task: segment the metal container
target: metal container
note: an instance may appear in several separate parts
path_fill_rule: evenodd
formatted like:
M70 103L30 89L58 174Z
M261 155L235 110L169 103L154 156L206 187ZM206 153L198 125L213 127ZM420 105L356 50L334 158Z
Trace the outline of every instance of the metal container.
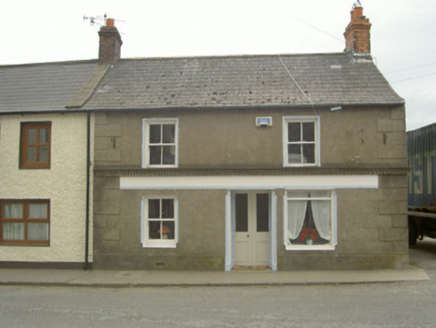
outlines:
M418 209L436 213L435 173L436 128L436 123L411 131L407 132L407 143L408 163L411 168L408 178L408 201L409 209Z

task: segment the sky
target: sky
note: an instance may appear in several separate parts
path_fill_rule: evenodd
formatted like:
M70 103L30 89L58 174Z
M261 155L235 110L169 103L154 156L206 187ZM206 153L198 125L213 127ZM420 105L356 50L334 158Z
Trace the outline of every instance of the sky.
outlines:
M321 53L342 52L345 47L343 33L350 20L350 12L356 0L125 0L39 0L3 1L0 13L0 65L6 65L96 59L98 54L98 31L105 15L114 19L123 41L122 58L208 56L268 54ZM436 20L436 1L426 0L361 0L365 16L372 22L371 37L372 54L378 67L394 89L406 102L406 130L412 130L436 122L436 31L433 25ZM83 17L95 17L95 25Z

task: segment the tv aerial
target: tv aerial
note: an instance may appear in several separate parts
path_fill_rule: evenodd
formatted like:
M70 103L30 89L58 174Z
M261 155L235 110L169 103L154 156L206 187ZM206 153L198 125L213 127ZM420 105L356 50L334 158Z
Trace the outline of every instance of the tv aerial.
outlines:
M107 15L105 14L102 16L98 16L100 15L94 16L83 16L83 21L89 21L91 26L97 25L100 26L104 26L106 23Z

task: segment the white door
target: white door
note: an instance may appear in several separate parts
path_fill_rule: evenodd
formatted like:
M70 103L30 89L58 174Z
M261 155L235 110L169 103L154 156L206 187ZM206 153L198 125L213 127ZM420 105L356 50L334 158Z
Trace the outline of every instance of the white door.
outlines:
M235 265L245 267L268 266L269 262L269 193L246 192L248 193L235 193L235 221L236 225L235 238Z

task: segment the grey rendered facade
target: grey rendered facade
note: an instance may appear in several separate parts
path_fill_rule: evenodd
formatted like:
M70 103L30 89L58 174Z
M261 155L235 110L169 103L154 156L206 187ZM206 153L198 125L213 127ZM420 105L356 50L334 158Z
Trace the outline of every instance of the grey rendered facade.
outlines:
M275 270L320 269L396 268L408 265L407 227L406 216L407 201L404 102L392 90L371 61L349 53L311 55L191 58L171 59L120 60L106 75L92 98L84 107L95 112L94 267L112 269L230 270L239 266L258 267L257 263L238 266L237 194L266 194L268 199L268 235L265 240L267 259L260 263ZM288 194L300 191L324 190L332 195L332 238L327 247L290 245L286 234L289 223ZM165 168L144 167L145 138L144 121L166 119L178 121L177 167ZM149 247L142 240L146 223L143 203L150 199L176 199L178 206L176 243L169 248ZM286 141L287 121L295 119L316 118L319 152L315 165L287 165ZM272 124L267 127L255 126L258 117L271 117Z

